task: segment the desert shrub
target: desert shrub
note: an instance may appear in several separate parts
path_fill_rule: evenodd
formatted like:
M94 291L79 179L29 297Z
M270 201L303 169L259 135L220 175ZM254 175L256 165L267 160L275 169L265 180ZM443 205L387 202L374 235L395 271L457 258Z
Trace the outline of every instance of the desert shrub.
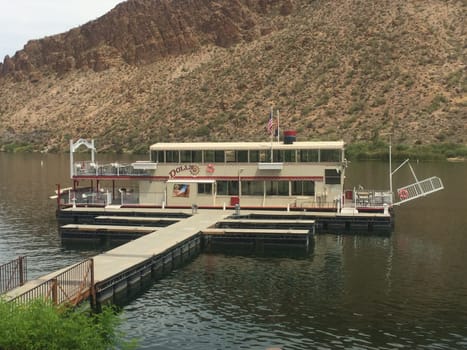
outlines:
M26 304L16 304L0 300L0 350L20 350L91 349L95 350L121 348L129 348L133 345L123 339L123 335L118 330L121 319L112 307L105 308L99 313L94 313L89 310L75 309L62 307L58 308L48 302L41 300L36 300Z

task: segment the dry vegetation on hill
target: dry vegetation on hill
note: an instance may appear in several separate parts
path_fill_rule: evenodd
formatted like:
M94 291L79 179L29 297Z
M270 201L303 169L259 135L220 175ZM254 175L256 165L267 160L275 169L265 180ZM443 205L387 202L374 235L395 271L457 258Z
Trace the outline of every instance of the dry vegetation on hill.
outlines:
M140 151L147 149L148 144L160 141L267 140L264 128L271 103L280 110L282 127L298 130L298 139L343 139L348 142L376 140L391 132L396 143L415 144L447 142L467 144L467 103L465 2L452 0L340 0L320 0L260 1L266 8L251 8L248 0L224 1L193 0L184 11L206 11L198 3L222 4L208 11L203 25L190 24L189 30L196 45L178 52L159 55L143 54L144 62L127 62L112 49L99 43L99 69L69 67L60 73L46 65L0 77L0 146L24 145L37 150L67 150L69 138L96 138L100 150ZM105 16L119 23L115 15L131 19L135 14L118 7ZM219 20L211 21L214 13L239 14L228 25ZM234 34L233 39L219 42L215 34L220 31L224 39ZM139 2L147 4L152 0L129 0L126 5ZM205 29L206 22L218 27ZM230 3L228 11L222 8Z

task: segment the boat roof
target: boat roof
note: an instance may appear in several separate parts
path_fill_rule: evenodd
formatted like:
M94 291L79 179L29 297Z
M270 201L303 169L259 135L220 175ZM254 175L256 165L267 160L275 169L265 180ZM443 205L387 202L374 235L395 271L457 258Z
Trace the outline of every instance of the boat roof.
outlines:
M156 143L150 146L150 150L156 151L159 150L252 150L273 149L344 149L344 141L340 140L341 141L296 141L291 144L286 144L282 142L205 142L170 143Z

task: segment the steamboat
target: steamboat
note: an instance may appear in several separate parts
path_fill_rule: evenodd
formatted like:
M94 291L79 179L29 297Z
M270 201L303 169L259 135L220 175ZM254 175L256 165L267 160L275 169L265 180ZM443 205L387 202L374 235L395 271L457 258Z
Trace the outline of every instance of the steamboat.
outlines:
M390 162L389 167L390 190L345 187L345 174L348 164L345 155L345 145L343 141L296 141L295 131L284 131L284 142L231 142L155 143L149 147L150 159L128 163L100 163L96 160L94 142L80 139L74 143L70 140L70 172L73 186L63 189L57 189L55 198L60 209L74 207L130 208L187 209L229 209L259 211L314 212L317 218L326 217L326 213L333 213L335 217L357 217L369 214L379 214L387 217L388 226L392 224L392 207L443 189L442 180L436 177L419 181L410 165L415 182L392 192L392 175L409 160L393 171ZM75 161L74 152L83 145L91 151L91 159ZM88 186L80 187L84 183L88 182Z

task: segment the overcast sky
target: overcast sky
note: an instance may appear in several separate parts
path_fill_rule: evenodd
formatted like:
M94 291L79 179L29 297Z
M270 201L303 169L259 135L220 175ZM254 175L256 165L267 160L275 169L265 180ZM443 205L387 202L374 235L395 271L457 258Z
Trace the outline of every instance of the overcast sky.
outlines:
M89 21L96 19L110 10L124 0L0 0L0 62L2 62L6 54L13 56L17 50L21 50L28 40L37 39L67 31L72 28L79 26Z

